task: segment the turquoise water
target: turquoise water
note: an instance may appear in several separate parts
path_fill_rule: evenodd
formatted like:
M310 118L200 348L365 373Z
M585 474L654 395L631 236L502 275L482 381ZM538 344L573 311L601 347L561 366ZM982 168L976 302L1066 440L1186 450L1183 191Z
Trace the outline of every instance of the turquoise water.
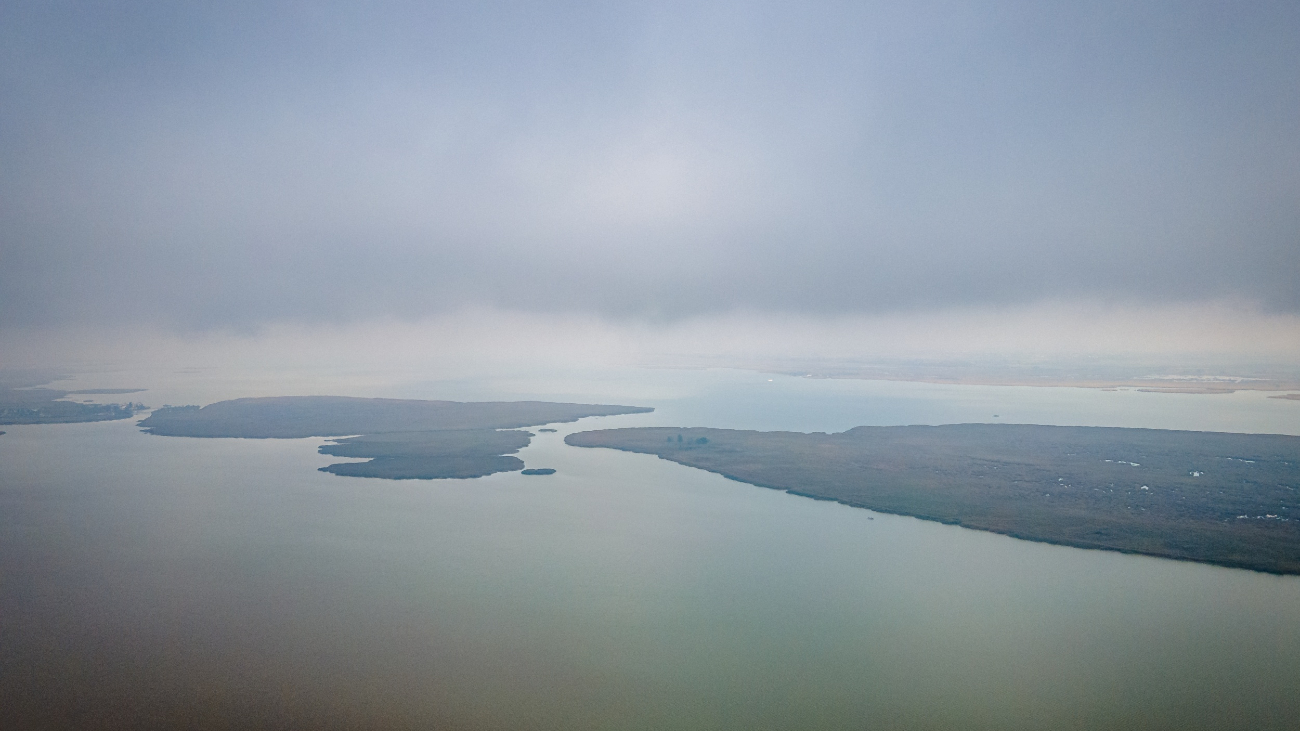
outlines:
M314 469L336 460L314 453L321 440L197 440L145 436L129 423L6 427L0 443L0 718L25 726L619 729L1295 728L1300 722L1300 579L1040 544L789 496L640 455L566 447L563 434L588 428L659 424L834 431L861 424L997 421L1300 433L1300 405L1249 394L1214 396L810 380L735 371L598 371L446 382L321 377L297 391L433 398L540 398L653 405L657 413L585 420L539 436L521 455L529 466L557 468L548 478L501 474L470 481L382 481L334 477ZM149 404L201 402L258 392L293 392L288 381L140 374Z

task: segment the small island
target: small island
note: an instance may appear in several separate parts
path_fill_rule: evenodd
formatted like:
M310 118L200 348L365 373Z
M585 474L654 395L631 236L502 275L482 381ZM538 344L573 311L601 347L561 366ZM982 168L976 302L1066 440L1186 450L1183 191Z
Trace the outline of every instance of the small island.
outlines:
M1300 574L1300 437L1142 429L991 424L937 426L859 427L839 434L747 431L700 428L631 428L571 433L565 443L581 447L604 447L649 454L736 480L811 498L984 530L1036 541L1202 562L1280 574Z
M551 475L556 473L556 470L552 468L531 468L522 470L521 474L528 476L538 476Z
M318 448L320 453L333 456L370 459L366 462L352 462L333 464L319 469L336 475L393 479L466 479L522 469L525 464L513 454L530 443L531 433L518 430L466 429L384 433L339 439Z
M642 407L540 402L467 402L358 398L330 396L241 398L203 406L162 407L140 422L145 431L156 435L211 438L278 438L339 437L319 448L320 454L369 460L332 464L319 469L336 475L390 479L464 479L523 469L524 463L513 454L529 444L532 434L519 428L549 423L572 422L584 417L649 412L653 409Z

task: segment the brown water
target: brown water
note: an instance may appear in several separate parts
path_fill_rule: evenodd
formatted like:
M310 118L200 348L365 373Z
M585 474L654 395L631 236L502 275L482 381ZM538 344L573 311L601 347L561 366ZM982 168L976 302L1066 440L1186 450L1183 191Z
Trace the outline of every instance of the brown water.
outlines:
M1290 431L1296 404L1245 397L1090 392L1071 389L986 389L774 380L742 373L648 375L642 400L632 375L588 382L589 400L655 404L658 414L585 420L539 436L521 455L530 467L555 467L553 477L502 474L471 481L385 481L342 478L314 471L334 459L314 454L319 440L197 440L143 436L130 422L13 427L0 440L0 726L8 728L228 728L738 729L1295 728L1300 725L1300 579L1029 542L784 495L641 455L566 447L561 438L574 429L662 423L834 430L857 424L991 420L1068 423ZM570 399L584 386L548 382L509 387L471 383L394 385L382 395ZM163 383L154 394L185 395L186 384Z

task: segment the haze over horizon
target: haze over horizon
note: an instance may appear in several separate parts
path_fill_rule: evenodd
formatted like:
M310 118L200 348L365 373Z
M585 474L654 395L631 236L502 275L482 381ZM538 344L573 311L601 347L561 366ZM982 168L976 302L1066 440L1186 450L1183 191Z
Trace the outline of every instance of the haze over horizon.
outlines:
M341 342L371 328L395 348L421 331L471 349L492 343L454 335L476 327L535 343L587 341L588 353L848 356L965 353L1154 353L1298 361L1300 342L1300 5L1282 2L994 3L579 3L53 3L0 5L0 338L4 367L78 358L77 337L131 332L134 344L327 336Z

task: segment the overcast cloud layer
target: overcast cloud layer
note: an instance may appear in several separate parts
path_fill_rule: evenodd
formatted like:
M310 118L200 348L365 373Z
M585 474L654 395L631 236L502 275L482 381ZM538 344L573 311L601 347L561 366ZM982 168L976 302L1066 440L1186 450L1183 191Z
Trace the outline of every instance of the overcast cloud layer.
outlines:
M1154 307L1228 299L1283 313L1300 313L1300 9L1297 3L1125 2L1060 3L453 3L3 3L0 24L0 327L147 322L185 327L242 326L276 321L422 317L469 306L658 319L740 311L839 316L1078 300Z

